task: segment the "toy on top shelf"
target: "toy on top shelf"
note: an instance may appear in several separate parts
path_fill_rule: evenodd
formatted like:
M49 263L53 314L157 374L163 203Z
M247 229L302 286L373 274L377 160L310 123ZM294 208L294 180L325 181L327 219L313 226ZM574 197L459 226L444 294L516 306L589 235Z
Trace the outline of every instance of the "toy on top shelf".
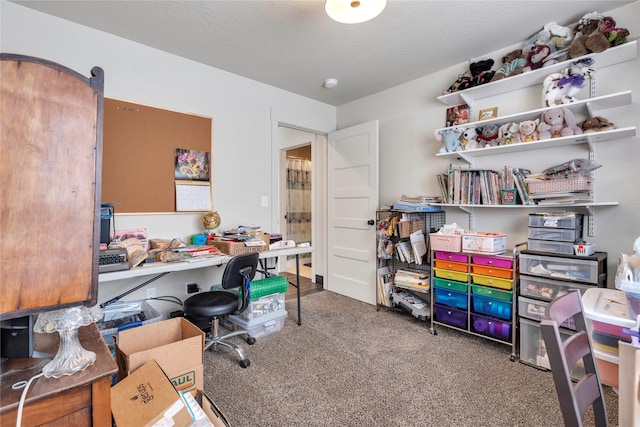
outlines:
M576 101L575 95L582 89L585 83L590 78L591 73L595 71L591 66L594 64L594 60L590 58L583 59L571 62L570 66L558 73L553 73L547 76L543 82L543 106L551 106L559 104L566 104Z
M481 60L470 64L468 70L458 76L458 78L447 90L443 91L443 95L485 84L490 82L495 74L495 71L491 71L491 69L494 64L494 59L487 59L485 60Z
M515 49L502 57L502 65L495 73L491 81L496 81L506 77L517 75L523 72L527 62L524 56L522 49Z
M569 54L570 58L575 58L589 54L602 52L609 48L626 42L629 31L624 28L617 28L614 18L606 17L596 12L585 14L578 22L576 33L569 50Z
M538 137L540 140L566 136L582 134L582 129L576 123L573 113L567 108L555 108L542 113L540 123L537 128L538 132Z
M526 64L523 71L529 71L552 65L566 58L568 51L568 45L573 37L573 31L568 27L559 26L556 22L550 22L544 26L541 30L526 41L522 51L526 57Z

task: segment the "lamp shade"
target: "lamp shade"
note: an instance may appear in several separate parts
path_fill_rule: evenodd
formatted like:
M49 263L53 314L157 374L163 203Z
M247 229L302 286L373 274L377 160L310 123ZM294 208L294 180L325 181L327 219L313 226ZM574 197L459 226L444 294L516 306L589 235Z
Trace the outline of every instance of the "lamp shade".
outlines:
M385 8L387 0L325 0L325 10L328 16L337 22L349 24L353 24L365 22L374 18L380 14Z

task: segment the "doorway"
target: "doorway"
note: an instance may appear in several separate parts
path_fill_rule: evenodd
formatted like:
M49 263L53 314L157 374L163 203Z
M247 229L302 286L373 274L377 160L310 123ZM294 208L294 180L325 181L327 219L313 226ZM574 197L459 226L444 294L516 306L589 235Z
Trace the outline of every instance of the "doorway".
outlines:
M286 183L286 206L284 234L283 239L292 240L297 244L305 243L312 244L312 154L311 143L285 151ZM300 275L307 278L312 278L312 261L311 254L307 254L300 257ZM295 272L295 267L286 269L289 272Z

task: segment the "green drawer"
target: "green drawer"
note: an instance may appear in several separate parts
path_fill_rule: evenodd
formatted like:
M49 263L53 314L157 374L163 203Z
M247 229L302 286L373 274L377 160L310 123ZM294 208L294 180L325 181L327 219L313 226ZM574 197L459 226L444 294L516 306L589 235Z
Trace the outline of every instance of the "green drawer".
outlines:
M434 278L435 287L448 289L465 293L469 291L466 283L459 282L447 279L438 278Z
M489 287L477 285L472 284L471 286L473 294L481 296L494 298L499 300L512 301L513 293L512 291L507 291Z

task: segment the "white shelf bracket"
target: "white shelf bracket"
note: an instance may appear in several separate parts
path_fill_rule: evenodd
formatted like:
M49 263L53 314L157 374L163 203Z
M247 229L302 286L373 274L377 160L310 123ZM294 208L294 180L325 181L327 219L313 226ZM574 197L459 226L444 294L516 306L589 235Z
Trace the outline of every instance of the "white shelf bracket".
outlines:
M470 97L467 93L460 93L460 96L468 106L469 108L469 121L472 122L471 117L475 117L474 102L474 98Z
M595 236L595 211L593 207L594 206L586 206L586 209L588 213L588 217L587 222L588 220L587 229L588 227L587 233L589 237L591 237Z
M469 224L469 230L474 230L475 228L474 212L474 208L472 208L465 206L459 206L459 207L462 211L467 213L469 216L469 220L468 218Z
M461 151L457 151L456 154L460 159L464 161L468 164L472 166L473 166L474 161L473 157L468 155L465 153Z

